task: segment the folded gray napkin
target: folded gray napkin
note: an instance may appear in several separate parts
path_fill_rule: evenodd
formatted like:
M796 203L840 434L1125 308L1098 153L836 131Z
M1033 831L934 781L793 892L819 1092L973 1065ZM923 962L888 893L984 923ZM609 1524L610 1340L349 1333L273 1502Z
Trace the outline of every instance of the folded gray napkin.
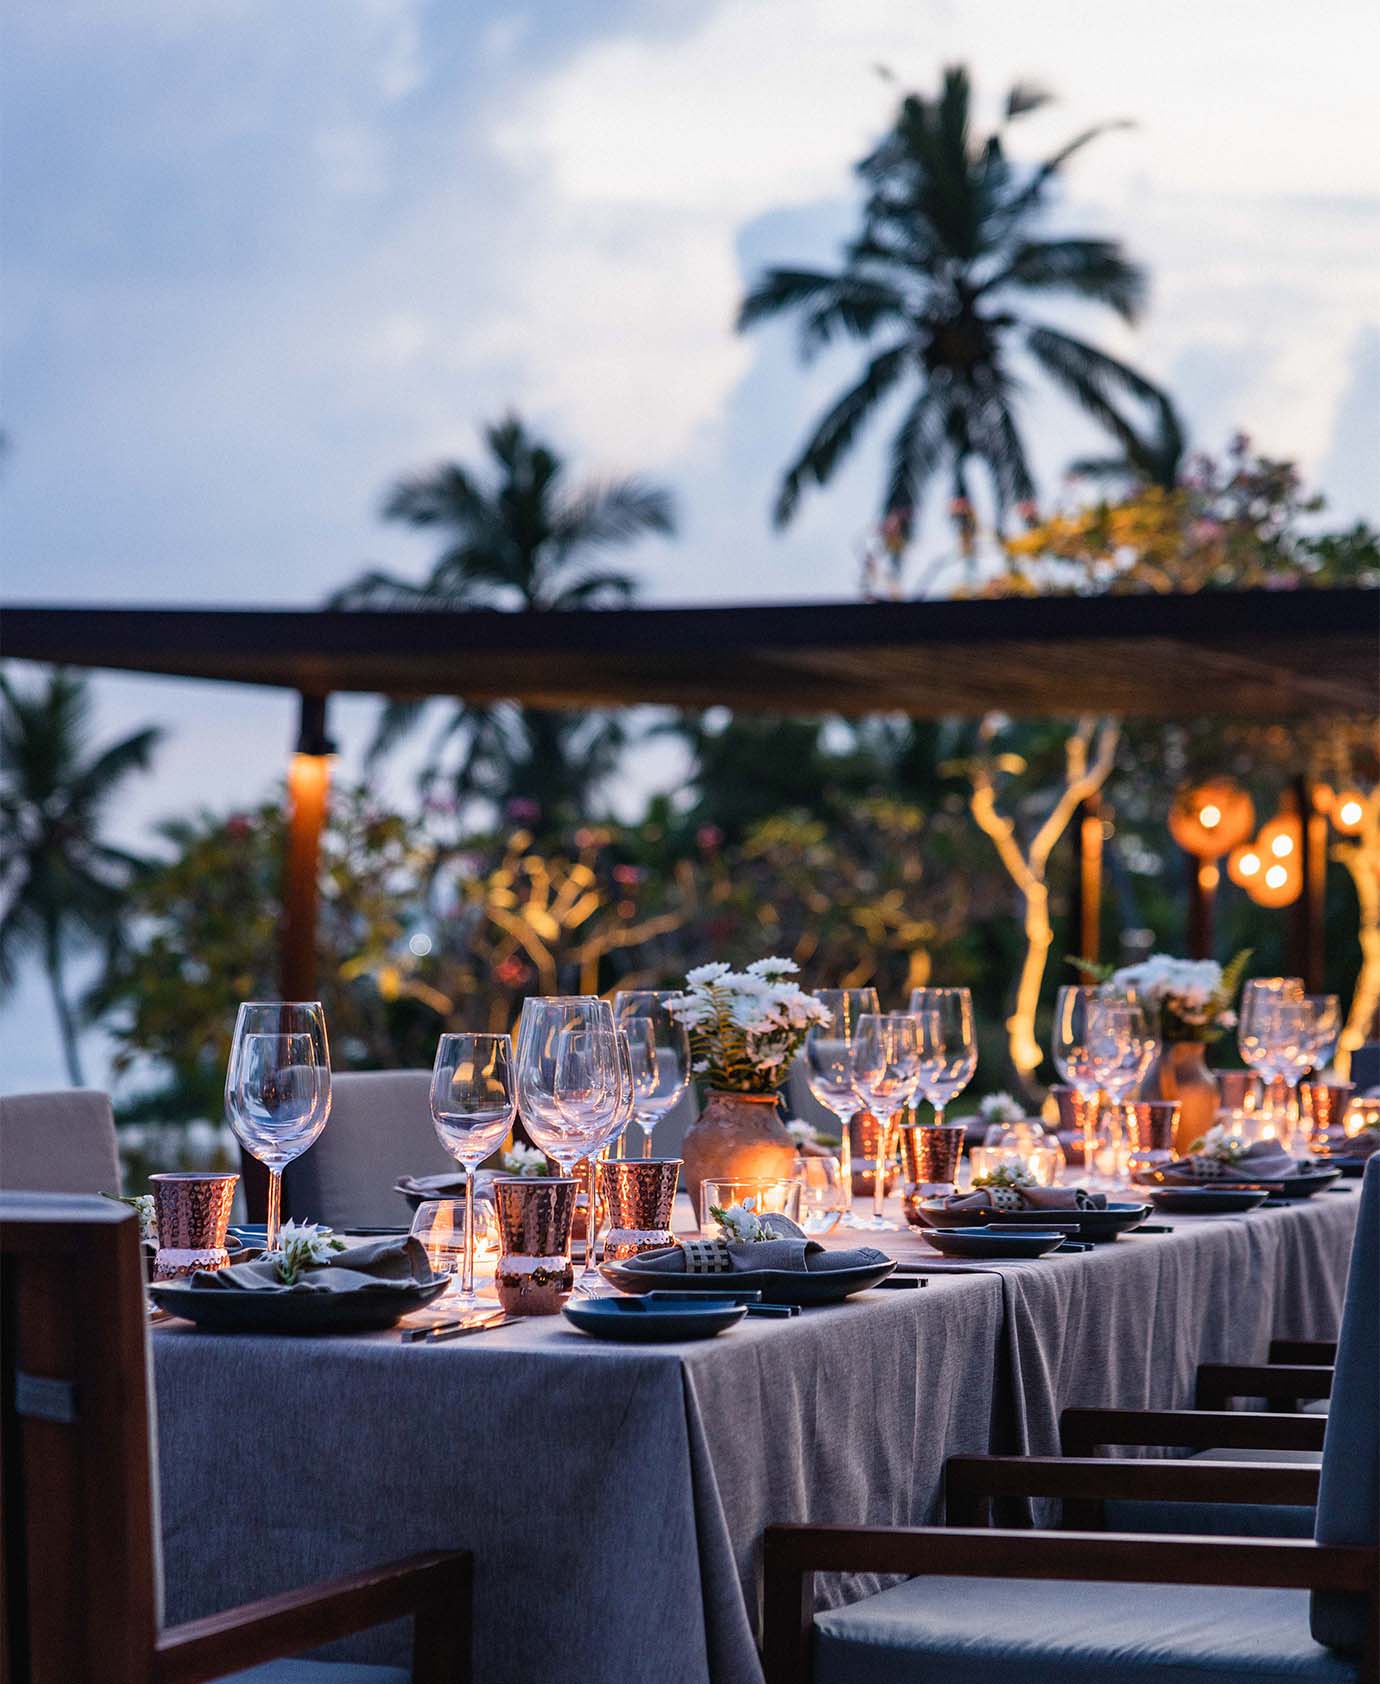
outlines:
M1106 1194L1091 1193L1081 1188L1032 1186L1017 1188L997 1187L976 1189L967 1194L947 1196L942 1202L948 1209L992 1211L1106 1209Z
M463 1199L465 1195L465 1177L459 1171L423 1177L400 1176L394 1185L394 1190L401 1194L425 1200L442 1199ZM493 1180L506 1172L480 1168L474 1175L476 1199L491 1198Z
M768 1212L760 1221L773 1232L770 1239L746 1242L711 1239L687 1241L666 1250L644 1254L636 1259L637 1268L662 1271L714 1274L768 1270L823 1272L888 1262L887 1255L870 1246L830 1251L808 1237L791 1219Z
M1240 1158L1229 1162L1200 1153L1192 1153L1168 1166L1171 1170L1205 1180L1218 1180L1273 1181L1296 1175L1299 1171L1299 1163L1274 1139L1262 1139L1251 1143Z
M203 1289L304 1293L371 1291L390 1293L423 1285L434 1278L423 1247L414 1237L375 1240L334 1254L330 1260L305 1270L290 1287L277 1278L277 1261L267 1259L235 1265L216 1271L198 1270L191 1276L191 1285Z

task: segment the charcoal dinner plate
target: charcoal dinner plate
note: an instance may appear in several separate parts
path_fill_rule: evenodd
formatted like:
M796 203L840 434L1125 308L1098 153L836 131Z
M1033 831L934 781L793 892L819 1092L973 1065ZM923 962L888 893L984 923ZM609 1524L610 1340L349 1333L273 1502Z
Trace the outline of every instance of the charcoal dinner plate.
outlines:
M1199 1186L1189 1187L1165 1187L1151 1191L1148 1196L1158 1212L1188 1214L1240 1213L1258 1208L1270 1195L1262 1188Z
M1265 1191L1269 1196L1287 1199L1308 1198L1330 1186L1341 1178L1343 1171L1335 1166L1308 1170L1294 1175L1277 1178L1225 1177L1214 1178L1210 1181L1173 1171L1163 1171L1160 1178L1163 1186L1178 1188L1201 1188L1207 1185L1220 1189L1251 1189Z
M928 1244L946 1256L995 1260L1044 1257L1067 1241L1063 1230L1040 1229L1034 1226L1024 1229L1007 1229L1001 1226L945 1229L933 1228L920 1231Z
M363 1288L348 1292L265 1292L196 1287L185 1281L152 1284L148 1292L156 1304L170 1314L191 1322L203 1331L291 1334L352 1333L392 1328L403 1316L428 1305L445 1291L451 1278L444 1276L406 1288Z
M734 1271L721 1276L663 1271L638 1267L636 1260L601 1265L602 1278L622 1291L635 1294L656 1291L684 1291L702 1294L716 1289L722 1281L727 1292L759 1291L763 1302L807 1306L840 1302L853 1294L876 1286L891 1275L897 1265L890 1257L883 1262L833 1270L806 1271L782 1270Z
M595 1337L635 1343L682 1341L712 1337L736 1325L747 1315L747 1306L728 1299L714 1301L707 1299L678 1306L662 1301L655 1303L641 1297L620 1297L567 1302L562 1313L576 1328Z
M914 1227L952 1230L992 1225L1057 1230L1065 1237L1094 1242L1110 1241L1140 1225L1152 1213L1149 1204L1110 1201L1105 1208L1075 1208L1039 1211L1000 1211L956 1210L942 1205L923 1202L907 1209L907 1216Z

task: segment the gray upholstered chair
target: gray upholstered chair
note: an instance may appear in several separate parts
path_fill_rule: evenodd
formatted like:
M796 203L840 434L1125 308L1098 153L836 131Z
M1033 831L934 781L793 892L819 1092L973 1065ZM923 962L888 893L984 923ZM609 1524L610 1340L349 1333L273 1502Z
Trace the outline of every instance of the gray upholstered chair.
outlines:
M1329 1417L1293 1416L1301 1436L1325 1429L1321 1470L1210 1462L966 1458L971 1472L988 1463L986 1494L1060 1496L1085 1504L1112 1496L1250 1504L1316 1485L1316 1524L1311 1540L1074 1531L1014 1531L965 1526L902 1528L770 1526L765 1537L765 1659L768 1684L1138 1684L1221 1684L1224 1679L1295 1680L1318 1684L1373 1684L1380 1671L1380 1160L1370 1163L1364 1178ZM917 1575L846 1607L814 1614L814 1577L817 1571ZM1117 1587L1074 1592L1074 1584ZM1204 1433L1223 1420L1204 1416Z
M285 1206L295 1218L325 1222L337 1228L406 1224L410 1213L393 1187L400 1175L425 1176L457 1171L455 1160L443 1149L435 1133L429 1107L430 1072L424 1069L336 1074L333 1078L331 1114L319 1139L285 1172Z
M78 1194L119 1194L121 1186L116 1136L110 1096L97 1090L76 1089L0 1097L0 1190Z

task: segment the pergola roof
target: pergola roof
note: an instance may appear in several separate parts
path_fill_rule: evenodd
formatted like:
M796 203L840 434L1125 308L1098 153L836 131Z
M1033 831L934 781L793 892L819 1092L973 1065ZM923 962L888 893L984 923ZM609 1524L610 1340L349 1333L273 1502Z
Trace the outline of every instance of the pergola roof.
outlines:
M637 609L551 613L271 610L14 606L0 611L0 651L6 658L285 688L313 695L347 692L517 700L551 708L664 703L694 709L723 704L740 711L978 715L994 708L1022 717L1102 712L1156 718L1226 715L1275 718L1308 713L1372 711L1377 705L1379 594L1351 589L1021 599Z

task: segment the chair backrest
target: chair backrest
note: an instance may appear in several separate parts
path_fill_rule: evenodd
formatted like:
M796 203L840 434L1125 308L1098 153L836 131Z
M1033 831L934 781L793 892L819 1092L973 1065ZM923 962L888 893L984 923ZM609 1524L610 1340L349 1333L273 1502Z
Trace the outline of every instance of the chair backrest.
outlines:
M407 1207L393 1188L398 1177L457 1172L457 1166L436 1137L429 1106L430 1071L394 1070L333 1075L331 1112L324 1131L308 1151L287 1168L284 1180L286 1209L297 1219L323 1221L337 1228L402 1224L408 1220Z
M120 1193L119 1153L109 1095L95 1090L66 1090L57 1092L24 1094L0 1098L0 1190L75 1194Z
M0 1477L3 1481L4 1684L149 1684L156 1631L157 1609L147 1367L147 1321L137 1219L132 1211L103 1198L0 1192Z
M1319 1543L1376 1545L1380 1540L1380 1153L1367 1163L1351 1258L1324 1444L1314 1536ZM1361 1651L1365 1643L1367 1614L1364 1599L1351 1595L1317 1591L1312 1597L1311 1626L1316 1641L1348 1653Z

